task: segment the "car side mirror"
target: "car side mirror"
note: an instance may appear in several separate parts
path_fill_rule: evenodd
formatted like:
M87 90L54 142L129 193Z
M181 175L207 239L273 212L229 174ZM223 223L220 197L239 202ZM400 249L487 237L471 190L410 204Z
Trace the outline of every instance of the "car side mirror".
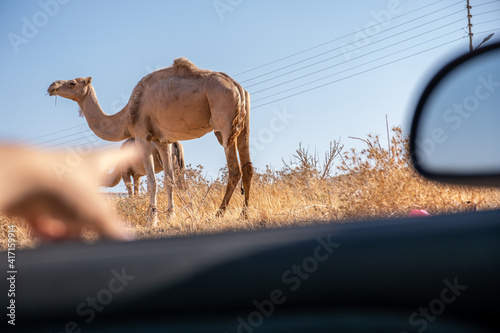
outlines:
M454 60L439 71L426 87L418 103L413 119L410 136L410 151L413 164L420 173L428 178L449 183L488 186L500 186L500 42L462 56Z

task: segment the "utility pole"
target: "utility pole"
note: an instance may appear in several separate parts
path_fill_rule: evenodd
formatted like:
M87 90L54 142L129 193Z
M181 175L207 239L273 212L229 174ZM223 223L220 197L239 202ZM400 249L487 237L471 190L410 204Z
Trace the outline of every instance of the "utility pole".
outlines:
M474 51L472 39L473 38L472 27L471 18L472 16L470 12L471 6L470 7L470 2L471 1L467 0L467 6L468 20L469 38L469 43L470 53L472 53Z

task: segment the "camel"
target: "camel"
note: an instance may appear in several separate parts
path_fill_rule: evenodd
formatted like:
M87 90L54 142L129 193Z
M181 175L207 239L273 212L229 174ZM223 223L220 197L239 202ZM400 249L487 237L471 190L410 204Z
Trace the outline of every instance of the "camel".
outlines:
M141 158L137 158L120 168L115 167L113 171L105 176L105 177L101 182L101 186L110 187L114 187L123 179L129 195L131 197L139 194L140 178L146 174ZM176 183L180 184L184 184L184 173L185 169L184 152L183 145L179 142L174 142L172 145L174 175ZM163 168L158 148L155 143L152 143L153 149L154 168L155 174L163 171ZM135 138L128 138L122 145L122 149L135 146ZM133 179L133 183L131 182L131 178Z
M133 136L139 148L147 177L150 202L148 209L148 219L152 225L157 225L157 184L155 179L152 142L157 143L164 168L168 211L173 213L174 207L172 189L174 182L170 143L174 142L199 138L212 131L224 149L228 171L228 177L225 194L215 216L222 216L226 210L237 183L242 179L245 196L242 214L246 219L248 209L251 181L254 172L250 157L249 142L249 129L250 95L234 80L227 74L199 68L185 58L174 59L173 65L153 72L142 78L135 87L127 104L122 110L113 115L104 113L98 102L95 90L91 83L92 77L55 81L47 88L50 96L56 95L76 101L79 105L92 131L103 140L112 141L121 141Z

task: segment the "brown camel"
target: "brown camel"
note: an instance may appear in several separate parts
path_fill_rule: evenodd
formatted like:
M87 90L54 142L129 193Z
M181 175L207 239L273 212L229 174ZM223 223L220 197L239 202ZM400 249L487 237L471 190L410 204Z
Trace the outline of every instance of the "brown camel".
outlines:
M101 183L101 186L110 187L114 187L123 179L130 197L140 194L139 193L140 178L146 174L141 158L136 158L121 168L115 167L113 171L105 176ZM172 145L174 175L176 183L183 186L184 182L185 163L184 158L184 150L182 144L179 142L174 142ZM152 144L155 174L163 171L163 168L158 148L154 142ZM135 146L135 138L129 138L122 144L122 148L133 147ZM134 180L132 184L131 178Z
M127 105L115 115L106 115L99 105L95 91L91 83L91 77L53 82L47 90L50 95L56 95L77 101L92 131L102 139L110 141L120 141L134 136L137 145L140 149L147 176L150 201L148 216L155 225L157 221L156 194L157 190L151 142L155 142L158 146L164 169L169 212L174 210L172 188L174 184L170 142L195 139L213 131L225 152L229 175L225 194L217 213L217 217L224 213L237 184L242 176L245 198L243 213L246 218L253 170L250 158L249 145L249 122L250 100L249 94L234 80L224 73L201 69L185 58L177 58L172 66L152 72L139 81L134 89Z

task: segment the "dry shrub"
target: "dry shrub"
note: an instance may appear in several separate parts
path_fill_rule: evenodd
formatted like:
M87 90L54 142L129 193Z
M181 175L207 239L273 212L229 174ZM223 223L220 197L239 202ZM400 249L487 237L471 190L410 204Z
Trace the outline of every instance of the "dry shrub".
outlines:
M446 185L425 179L416 172L410 163L408 139L402 133L401 129L397 127L392 129L393 134L390 150L382 148L378 136L370 135L364 141L366 148L359 152L354 149L344 154L342 164L339 168L343 174L337 178L341 189L339 209L346 219L361 219L377 217L400 217L408 215L409 211L413 209L424 209L434 215L448 213L454 213L498 208L500 203L500 191L494 189L452 185Z
M243 203L240 187L237 187L225 216L217 219L215 213L224 195L227 170L221 169L219 177L214 180L208 180L201 165L194 167L187 165L184 188L176 188L174 193L175 215L171 216L165 212L167 203L160 175L158 200L159 218L158 227L152 229L147 222L149 198L145 190L147 185L143 183L141 195L131 198L120 195L106 195L109 206L114 206L123 222L123 226L139 238L154 238L250 230L340 221L407 216L411 209L425 209L433 215L477 210L496 209L500 206L500 191L493 189L445 185L426 180L417 174L409 163L408 140L399 128L393 128L390 149L382 148L378 136L370 135L365 139L353 138L362 141L365 148L360 151L353 149L347 151L337 142L331 142L329 149L321 160L317 151L311 152L301 145L280 170L273 170L269 165L263 170L257 170L252 186L248 221L240 216ZM7 247L7 225L18 224L18 247L35 247L38 243L28 226L23 225L21 221L0 215L0 226L2 230L2 249ZM88 241L94 241L96 237L89 229L83 237Z
M32 232L30 227L21 219L17 218L10 218L0 213L0 250L6 250L8 246L8 242L9 238L8 235L11 231L8 227L13 225L16 226L14 234L15 234L15 245L16 249L26 248L30 248L35 247L39 243L37 238Z

